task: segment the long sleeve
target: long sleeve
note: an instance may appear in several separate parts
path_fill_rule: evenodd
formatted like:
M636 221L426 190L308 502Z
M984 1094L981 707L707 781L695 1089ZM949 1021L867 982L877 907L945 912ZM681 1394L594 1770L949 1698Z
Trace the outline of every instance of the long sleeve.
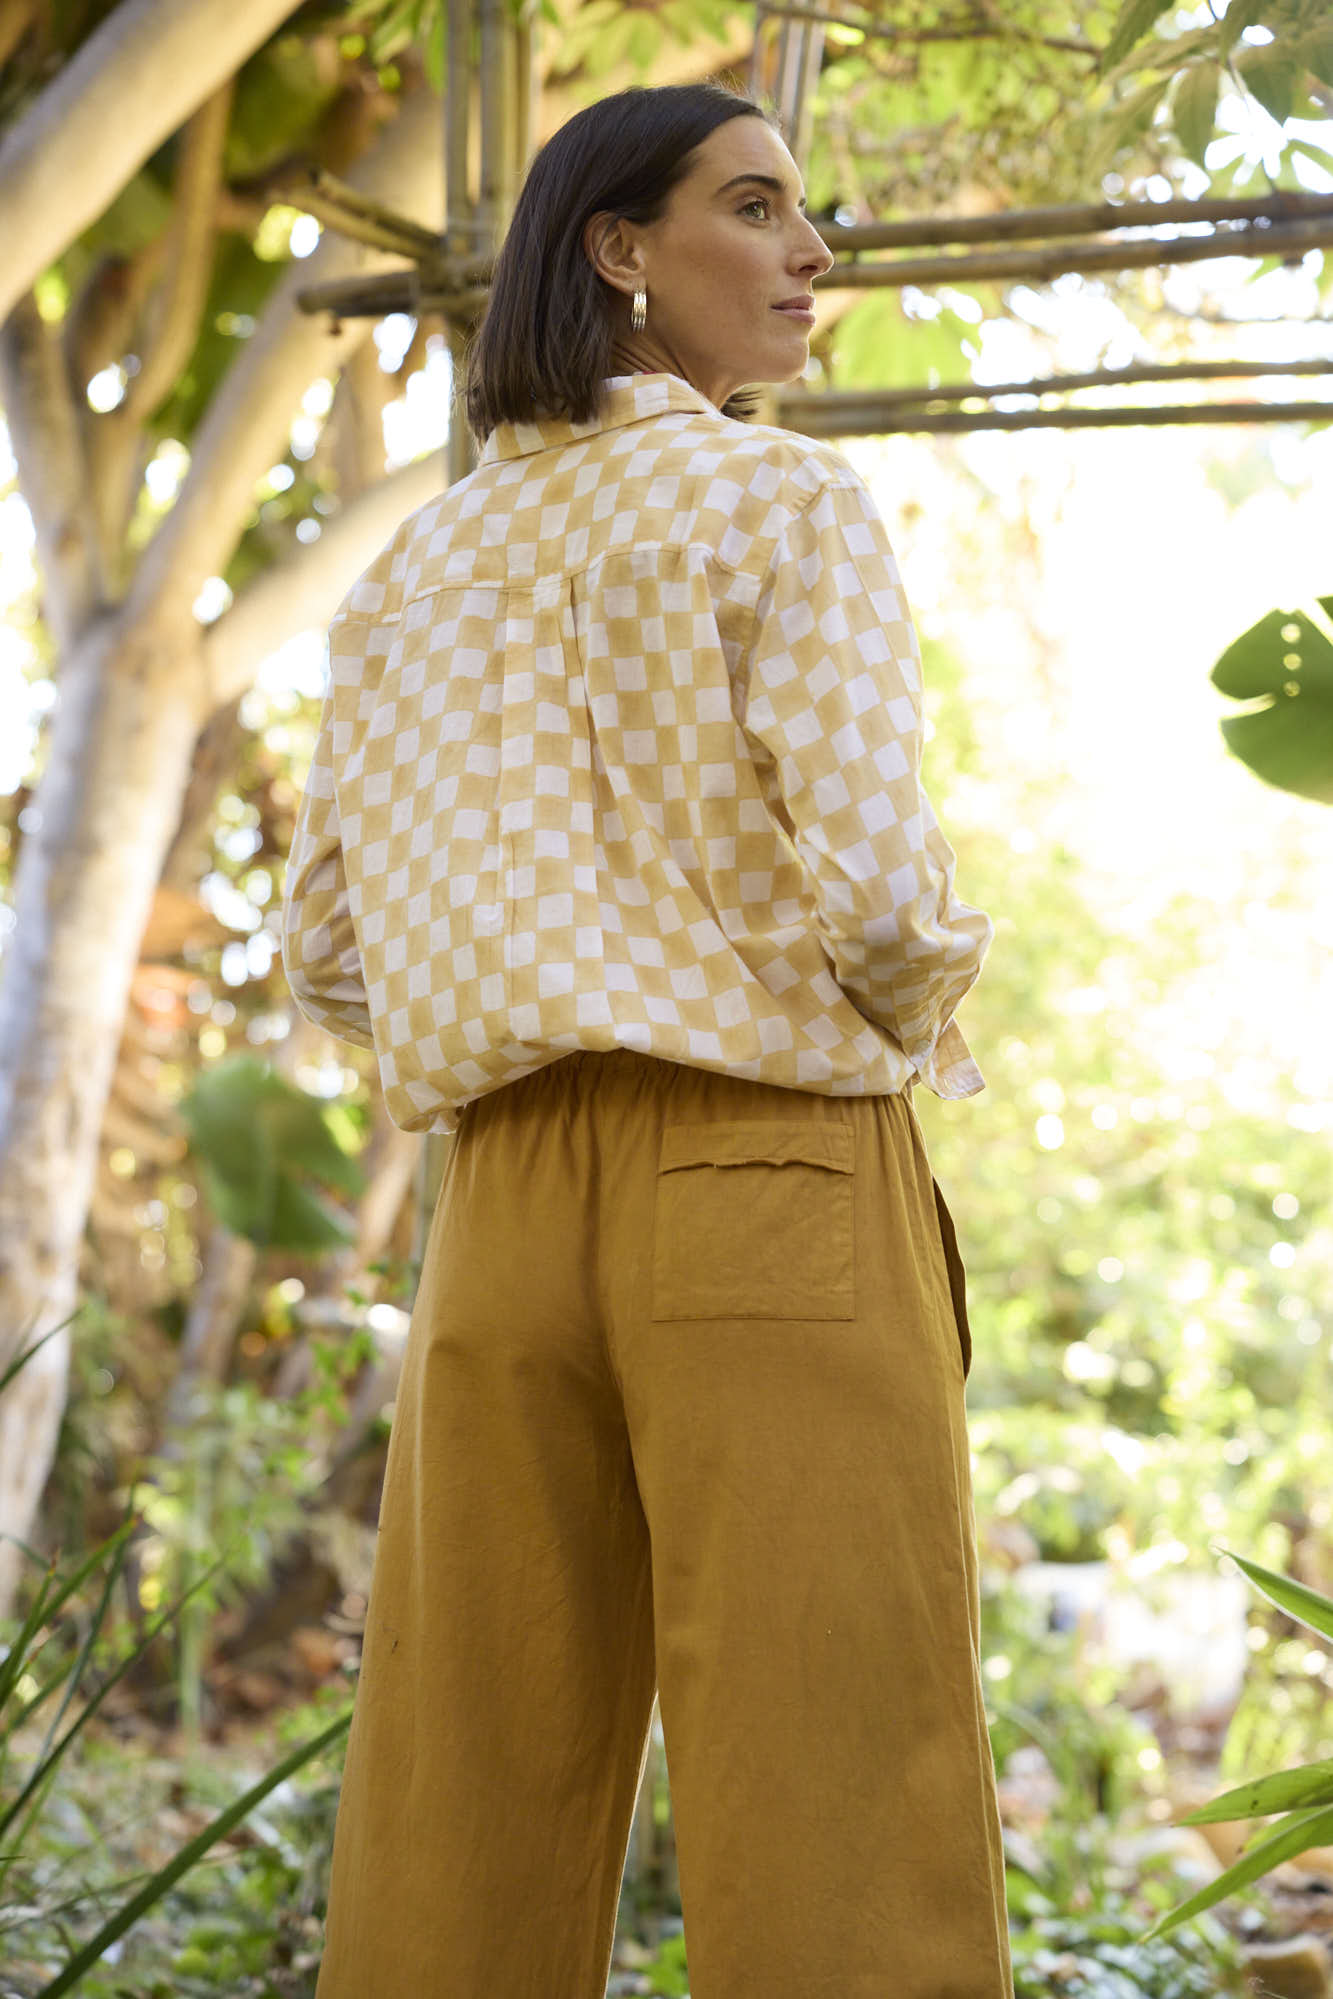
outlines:
M786 822L809 884L836 980L861 1013L891 1033L922 1081L941 1097L974 1095L985 1083L952 1016L977 978L995 929L989 918L954 895L955 859L919 781L922 729L920 653L888 535L868 490L850 468L808 502L779 535L757 607L758 630L749 667L744 726L767 754L771 810Z
M285 881L282 930L283 963L294 1002L305 1017L336 1036L363 1047L374 1046L361 957L354 930L342 846L332 752L334 690L329 685L308 780L297 815Z

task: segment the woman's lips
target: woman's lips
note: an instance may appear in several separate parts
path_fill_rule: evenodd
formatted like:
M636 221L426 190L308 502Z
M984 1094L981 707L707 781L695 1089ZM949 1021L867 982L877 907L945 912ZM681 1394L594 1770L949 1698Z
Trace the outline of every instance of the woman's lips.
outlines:
M796 307L774 307L775 310L790 318L798 320L808 325L813 325L815 321L815 313L812 308Z

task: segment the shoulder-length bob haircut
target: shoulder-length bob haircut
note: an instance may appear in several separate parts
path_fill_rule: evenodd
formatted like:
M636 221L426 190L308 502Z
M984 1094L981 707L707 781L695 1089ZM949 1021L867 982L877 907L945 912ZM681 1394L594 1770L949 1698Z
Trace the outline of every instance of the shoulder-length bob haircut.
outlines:
M615 372L611 359L614 331L609 290L581 246L588 218L602 211L641 225L660 219L672 189L688 172L694 150L717 126L736 116L767 116L759 103L737 91L708 83L629 88L590 105L571 118L533 155L493 271L485 312L467 351L465 405L469 426L482 444L499 421L529 421L539 414L589 422L598 412L602 380ZM723 404L724 414L744 418L753 414L754 393L740 390Z

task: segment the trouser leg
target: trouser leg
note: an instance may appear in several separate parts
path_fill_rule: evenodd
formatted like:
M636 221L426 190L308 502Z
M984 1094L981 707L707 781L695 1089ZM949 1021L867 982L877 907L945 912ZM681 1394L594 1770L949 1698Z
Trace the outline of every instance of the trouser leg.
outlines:
M646 1097L624 1105L620 1132L603 1134L603 1168L620 1190L604 1260L615 1278L612 1350L622 1381L639 1487L652 1538L657 1671L674 1815L692 1999L1013 1999L999 1819L980 1677L977 1582L961 1341L929 1166L909 1102L902 1098L832 1100L681 1068L663 1079L651 1128ZM792 1157L766 1162L764 1121L784 1130L799 1120L829 1120L852 1132L850 1177ZM751 1159L660 1170L671 1127L739 1123L754 1129ZM824 1283L837 1316L819 1318L810 1293ZM853 1281L849 1290L841 1237L849 1213Z
M395 1411L359 1683L334 1846L326 1943L317 1999L603 1999L623 1866L654 1693L649 1551L616 1382L609 1370L595 1294L596 1247L587 1197L594 1170L566 1120L522 1117L522 1101L503 1092L469 1107L452 1151L428 1244Z

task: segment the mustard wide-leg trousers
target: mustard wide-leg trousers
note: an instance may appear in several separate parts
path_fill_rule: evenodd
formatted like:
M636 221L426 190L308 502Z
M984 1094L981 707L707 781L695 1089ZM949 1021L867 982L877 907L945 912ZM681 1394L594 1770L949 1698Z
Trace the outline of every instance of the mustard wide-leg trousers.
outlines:
M1003 1851L979 1660L979 1600L964 1389L970 1353L962 1264L908 1095L830 1098L619 1051L574 1053L465 1106L444 1170L397 1395L361 1668L338 1815L319 1999L604 1999L633 1810L659 1688L692 1999L1012 1999Z

